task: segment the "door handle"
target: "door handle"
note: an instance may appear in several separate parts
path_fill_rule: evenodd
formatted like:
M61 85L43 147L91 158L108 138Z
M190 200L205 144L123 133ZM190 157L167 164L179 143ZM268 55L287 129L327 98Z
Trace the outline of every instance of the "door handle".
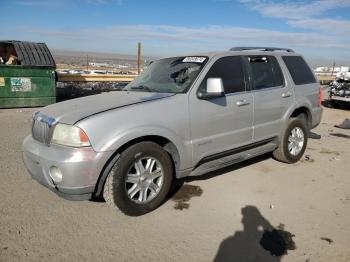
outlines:
M282 97L285 98L289 97L293 94L292 93L288 91L288 92L282 94Z
M236 103L237 106L242 106L250 104L247 100L243 99L242 100L238 100Z

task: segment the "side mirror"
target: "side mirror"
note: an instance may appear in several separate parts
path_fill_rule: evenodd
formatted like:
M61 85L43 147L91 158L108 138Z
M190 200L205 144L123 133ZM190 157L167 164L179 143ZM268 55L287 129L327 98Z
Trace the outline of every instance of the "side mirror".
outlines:
M224 97L225 95L224 89L223 82L221 78L208 78L207 81L206 85L206 89L205 91L201 91L198 93L198 97L201 99L205 99L204 100L213 98Z

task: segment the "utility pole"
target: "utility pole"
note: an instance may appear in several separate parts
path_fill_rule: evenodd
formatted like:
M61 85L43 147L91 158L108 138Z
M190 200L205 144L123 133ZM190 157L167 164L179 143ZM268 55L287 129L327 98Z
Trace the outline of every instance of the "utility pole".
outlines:
M89 69L89 60L88 55L87 53L86 62L86 66L88 72Z
M336 63L335 62L334 60L332 71L331 76L333 76L334 71Z
M138 74L140 74L141 70L141 44L139 41L138 45L138 49L137 64Z

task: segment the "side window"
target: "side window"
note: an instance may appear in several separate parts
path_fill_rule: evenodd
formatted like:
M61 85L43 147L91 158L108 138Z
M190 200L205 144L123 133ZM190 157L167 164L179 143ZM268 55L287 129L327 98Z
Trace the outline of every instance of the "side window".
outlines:
M224 89L226 94L240 92L245 91L245 84L243 66L241 57L237 56L230 57L224 57L217 60L212 66L209 70L206 76L203 80L200 86L200 90L205 90L206 84L208 78L221 78L224 85Z
M283 56L282 58L284 61L290 73L293 80L296 85L301 85L305 84L316 83L316 80L311 70L305 61L301 56Z
M250 56L246 58L248 58L248 62L251 69L253 84L253 89L257 90L267 88L274 87L283 86L284 82L283 75L279 65L275 57L273 56Z

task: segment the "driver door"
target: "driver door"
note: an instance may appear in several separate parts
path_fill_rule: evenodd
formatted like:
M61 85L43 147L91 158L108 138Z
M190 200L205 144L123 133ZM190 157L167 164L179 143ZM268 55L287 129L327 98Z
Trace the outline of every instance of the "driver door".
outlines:
M202 159L206 157L226 152L232 149L252 143L253 131L253 96L247 87L242 58L239 56L219 57L207 71L199 84L198 88L193 88L189 97L190 123L191 138L193 149L193 167ZM197 98L198 90L206 90L206 83L208 78L221 78L224 84L225 96L206 100Z

